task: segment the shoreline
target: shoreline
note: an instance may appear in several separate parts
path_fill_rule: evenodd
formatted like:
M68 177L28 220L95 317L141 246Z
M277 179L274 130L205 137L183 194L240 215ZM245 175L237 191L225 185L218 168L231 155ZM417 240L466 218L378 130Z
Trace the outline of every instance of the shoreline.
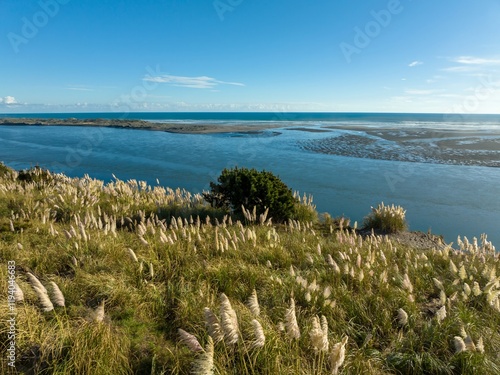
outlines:
M159 131L174 133L189 134L211 134L234 133L240 133L259 132L265 130L279 128L283 125L264 124L244 125L240 124L234 125L214 125L192 124L183 124L163 122L158 122L142 120L108 119L87 119L83 120L74 118L60 119L22 118L0 118L0 126L64 126L87 127L103 127Z

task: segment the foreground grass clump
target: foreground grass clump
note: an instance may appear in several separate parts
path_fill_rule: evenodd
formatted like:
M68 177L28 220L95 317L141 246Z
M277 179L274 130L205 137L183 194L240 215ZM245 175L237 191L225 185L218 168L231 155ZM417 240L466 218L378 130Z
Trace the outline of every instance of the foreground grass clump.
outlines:
M362 236L346 227L291 220L279 226L267 220L250 222L247 226L206 206L201 198L184 191L147 186L144 182L116 180L108 184L88 178L74 179L53 173L47 178L20 181L15 172L0 175L0 263L16 263L16 368L18 373L61 374L389 374L500 374L500 260L485 235L478 241L458 238L458 249L420 251L394 242L387 236ZM5 318L0 323L0 373L14 373L6 361L9 327ZM8 268L0 267L0 299L8 301ZM1 303L0 314L8 316L8 304Z
M385 206L383 202L375 208L372 207L372 211L364 220L364 226L369 229L373 229L385 233L397 233L406 230L408 226L405 218L406 212L401 206Z

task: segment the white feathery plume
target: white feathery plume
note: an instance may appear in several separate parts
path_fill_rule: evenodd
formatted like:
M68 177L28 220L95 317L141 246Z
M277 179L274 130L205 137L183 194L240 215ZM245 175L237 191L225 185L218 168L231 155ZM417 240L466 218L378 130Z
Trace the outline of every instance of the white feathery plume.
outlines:
M197 352L204 351L202 347L199 343L196 337L193 335L180 328L179 327L178 332L180 337L180 341L184 344L193 352Z
M409 292L410 293L414 292L413 291L413 286L411 282L407 273L405 273L403 279L403 288Z
M248 307L254 316L257 317L260 315L260 308L258 300L257 293L255 289L253 289L251 296L250 295L247 305L248 303Z
M201 354L195 361L193 365L193 374L198 375L213 375L214 363L214 343L211 337L209 335L207 344L204 351Z
M440 300L441 305L444 305L446 302L447 298L446 293L442 290L440 290L439 298Z
M295 306L295 302L293 298L291 298L290 301L290 307L286 310L285 317L285 323L286 331L288 335L291 339L299 339L300 337L300 330L297 322L296 315Z
M459 353L463 352L467 350L466 345L463 339L459 336L455 336L454 339L454 341L455 353Z
M131 248L127 248L127 253L128 251L129 256L134 262L138 262L138 259L135 253Z
M444 291L444 287L442 283L442 282L435 278L431 279L433 280L434 284L438 290Z
M451 272L456 274L458 273L458 269L452 260L450 258L450 265L449 263L450 269Z
M345 346L348 340L348 336L345 336L342 340L341 342L337 343L334 345L330 354L330 365L332 369L332 375L337 375L340 368L344 362L345 358Z
M464 265L462 265L459 270L459 276L461 280L465 280L467 277L467 273L465 269Z
M27 275L34 290L37 295L38 298L41 305L42 305L43 311L47 312L51 311L55 308L54 307L49 297L46 289L36 277L32 274L28 272Z
M476 345L476 350L480 352L480 353L484 353L484 346L483 339L484 338L480 337L477 342Z
M406 311L404 309L400 308L398 310L398 314L397 318L399 326L403 326L407 325L408 321L408 315Z
M480 286L478 282L474 281L473 288L472 287L472 292L476 297L482 294L482 292Z
M64 307L65 305L65 299L63 294L58 286L55 282L51 281L50 283L52 287L52 302L57 306Z
M16 282L14 284L15 288L14 295L15 302L20 302L24 301L24 294L22 290Z
M443 306L438 310L437 310L435 315L438 322L440 322L445 319L447 315L446 308L447 307Z
M321 327L323 334L323 349L325 352L328 351L329 347L328 334L328 322L325 316L323 314L321 317Z
M205 324L209 334L212 338L216 344L224 339L224 334L221 327L220 322L216 315L207 307L204 308Z
M313 316L312 319L312 328L310 332L309 333L311 341L312 346L316 352L323 351L325 350L324 345L325 340L324 339L324 334L321 326L319 317L317 316Z
M98 307L94 310L94 320L98 322L102 322L104 319L105 314L104 307L105 302L106 301L102 300Z
M28 272L27 271L27 275L31 284L32 284L33 288L37 288L47 294L47 290L46 289L36 277L32 274Z
M220 297L221 299L220 311L221 317L221 325L224 333L224 337L227 344L232 345L237 344L239 337L239 331L238 322L237 318L236 313L232 307L230 302L227 296L223 292Z
M252 343L251 346L253 348L261 348L264 346L265 342L265 335L262 327L260 323L255 319L253 319L251 323L253 327L255 339Z

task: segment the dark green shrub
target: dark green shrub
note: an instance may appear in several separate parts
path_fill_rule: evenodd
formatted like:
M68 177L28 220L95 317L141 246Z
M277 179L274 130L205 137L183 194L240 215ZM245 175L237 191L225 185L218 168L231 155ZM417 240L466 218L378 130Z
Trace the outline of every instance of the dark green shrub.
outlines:
M53 177L49 171L38 166L28 169L19 171L17 179L22 182L27 183L34 183L38 185L43 185L49 183L53 181Z
M210 183L211 191L203 194L206 201L210 203L213 207L226 209L240 218L244 217L242 210L242 206L251 211L256 207L256 214L259 215L269 209L268 216L277 222L282 222L294 217L297 201L294 197L291 189L276 176L270 172L253 169L239 168L235 167L234 169L224 169L218 179L218 183Z

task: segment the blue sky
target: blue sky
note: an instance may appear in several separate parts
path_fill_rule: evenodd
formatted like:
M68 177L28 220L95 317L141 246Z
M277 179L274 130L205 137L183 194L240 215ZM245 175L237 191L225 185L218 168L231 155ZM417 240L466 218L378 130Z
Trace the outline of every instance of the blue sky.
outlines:
M122 0L1 0L0 5L0 113L25 112L146 111L265 111L422 112L500 113L500 1L496 0L404 0L374 1L330 0L146 0L142 1Z

